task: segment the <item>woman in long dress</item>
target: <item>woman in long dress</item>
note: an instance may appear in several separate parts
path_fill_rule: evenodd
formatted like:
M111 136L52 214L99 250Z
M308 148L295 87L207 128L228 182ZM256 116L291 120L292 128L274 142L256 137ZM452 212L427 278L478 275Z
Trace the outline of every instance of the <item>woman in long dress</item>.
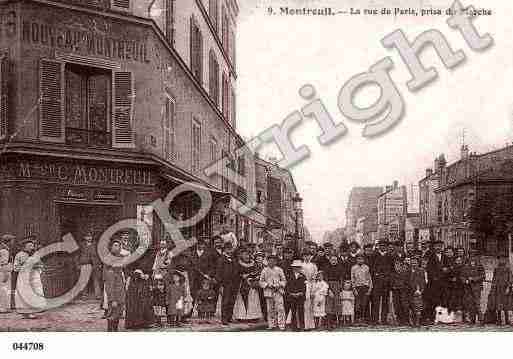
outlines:
M248 250L242 250L240 254L239 267L240 265L240 286L234 307L233 320L250 321L261 319L263 316L260 304L260 300L257 287L258 280L257 278L259 271L256 267L255 262L250 259Z
M39 313L44 311L47 303L44 295L41 277L43 266L41 262L36 262L31 268L25 267L25 265L35 251L35 242L31 239L24 242L24 250L20 251L15 257L14 262L14 270L18 272L18 276L15 296L16 310L19 313L25 318L30 319L36 319L35 313Z
M306 252L303 257L302 273L306 278L306 287L304 308L305 312L304 319L305 326L305 330L315 329L313 298L312 299L313 292L312 290L315 282L315 278L318 271L317 265L312 262L313 255L309 253L311 252Z
M125 329L141 329L149 327L155 323L155 317L153 311L153 305L151 296L150 281L150 276L139 269L138 269L133 272L129 278L128 288L126 298L126 308Z
M13 268L11 263L9 263L9 251L7 247L3 247L0 243L0 313L6 313L10 311L10 304L11 282L11 273Z

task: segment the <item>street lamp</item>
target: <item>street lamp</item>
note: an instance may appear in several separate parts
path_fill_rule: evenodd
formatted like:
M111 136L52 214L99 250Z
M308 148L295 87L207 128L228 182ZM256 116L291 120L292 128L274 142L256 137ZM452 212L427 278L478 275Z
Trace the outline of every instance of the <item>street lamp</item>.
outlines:
M298 248L298 243L300 238L299 225L299 216L301 215L302 207L302 203L303 199L300 196L298 192L296 192L295 196L292 198L294 211L295 211L295 227L296 247L296 252Z

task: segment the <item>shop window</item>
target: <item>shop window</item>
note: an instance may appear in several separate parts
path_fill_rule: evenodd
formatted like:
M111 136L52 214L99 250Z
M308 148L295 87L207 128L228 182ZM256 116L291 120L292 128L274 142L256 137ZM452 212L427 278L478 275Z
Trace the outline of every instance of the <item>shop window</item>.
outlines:
M111 93L110 89L111 85L111 73L108 71L77 65L67 64L65 70L65 105L66 143L73 145L88 145L104 147L110 146L111 140L111 133L109 124L110 114Z
M190 62L191 70L194 76L200 84L202 84L203 70L203 39L202 34L198 25L193 17L191 17L190 22Z
M200 171L200 167L201 145L201 125L198 121L194 119L192 123L192 170L195 172Z
M0 55L0 140L5 139L8 133L8 60L6 56Z

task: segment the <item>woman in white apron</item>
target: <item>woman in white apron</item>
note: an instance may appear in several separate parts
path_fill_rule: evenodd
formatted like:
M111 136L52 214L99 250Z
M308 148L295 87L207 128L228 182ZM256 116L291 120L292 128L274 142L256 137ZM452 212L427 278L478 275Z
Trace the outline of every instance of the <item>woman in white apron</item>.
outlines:
M306 279L306 286L305 301L304 305L305 311L304 319L305 325L305 330L315 329L314 310L313 300L312 297L313 293L312 289L314 285L316 275L318 271L317 265L311 261L313 257L310 253L303 255L303 261L302 272Z
M36 262L32 267L26 266L27 263L35 251L35 242L31 239L24 242L24 250L20 251L15 257L14 262L14 270L18 272L18 276L15 297L16 311L21 314L24 318L31 319L36 318L35 313L43 312L46 308L46 299L44 296L43 287L41 279L41 275L43 267L41 262Z

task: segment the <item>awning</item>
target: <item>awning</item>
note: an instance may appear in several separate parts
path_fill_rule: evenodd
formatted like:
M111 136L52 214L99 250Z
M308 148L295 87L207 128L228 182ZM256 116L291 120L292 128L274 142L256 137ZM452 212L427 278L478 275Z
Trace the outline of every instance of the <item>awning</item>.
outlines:
M169 180L180 185L182 184L186 184L192 187L200 190L209 191L216 194L221 195L229 195L230 193L219 190L214 187L207 185L201 184L196 181L193 180L189 181L176 177L166 174L162 174L162 176L168 180Z
M266 218L264 215L253 208L246 205L235 197L231 195L229 206L230 209L239 214L247 218L251 221L264 226L266 225Z

